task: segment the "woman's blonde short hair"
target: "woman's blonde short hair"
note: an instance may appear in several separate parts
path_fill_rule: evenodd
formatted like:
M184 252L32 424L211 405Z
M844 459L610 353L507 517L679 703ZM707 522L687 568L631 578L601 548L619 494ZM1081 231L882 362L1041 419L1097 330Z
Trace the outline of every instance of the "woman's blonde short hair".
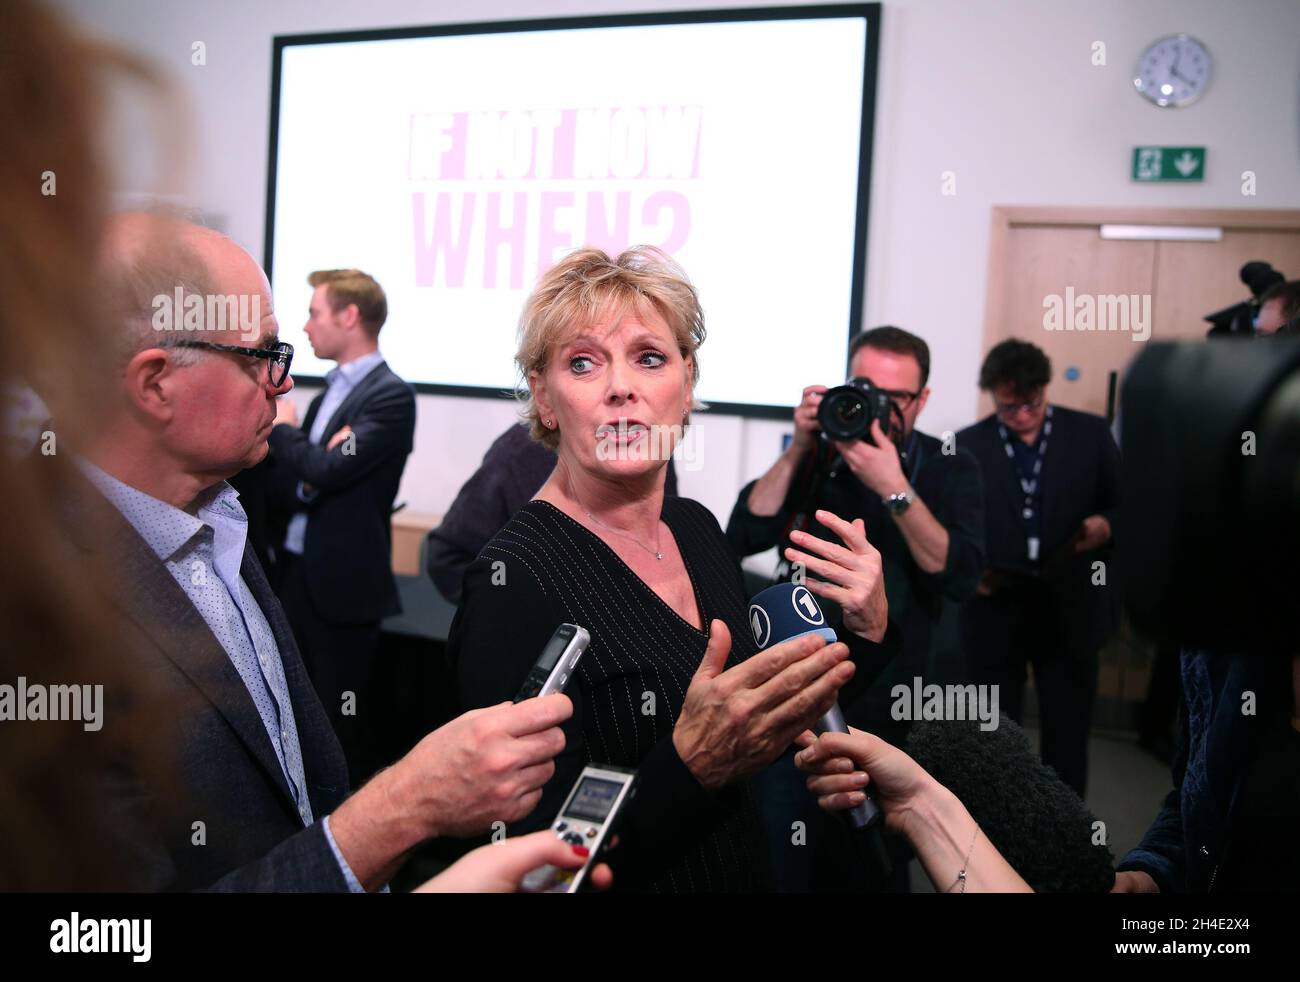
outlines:
M527 301L520 322L516 362L522 378L516 394L524 404L522 414L533 438L552 450L558 447L560 433L543 425L527 383L531 372L544 373L554 348L606 317L620 317L629 310L653 310L670 328L682 357L692 359L691 386L699 382L698 349L706 337L704 318L696 290L681 267L663 251L653 246L634 246L614 258L594 247L577 250L546 272Z

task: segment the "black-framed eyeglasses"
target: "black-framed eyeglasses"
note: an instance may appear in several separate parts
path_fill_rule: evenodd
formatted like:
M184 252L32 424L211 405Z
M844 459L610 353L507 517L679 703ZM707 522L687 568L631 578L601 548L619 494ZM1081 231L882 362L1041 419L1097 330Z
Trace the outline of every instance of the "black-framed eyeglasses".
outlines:
M1043 404L1046 392L1040 391L1031 401L1020 403L1004 403L994 399L995 410L998 415L1004 417L1010 417L1022 412L1030 412L1037 411Z
M921 393L902 390L879 389L902 411L908 410L912 402L920 397Z
M289 373L294 351L292 344L282 341L278 341L263 348L254 348L230 345L213 342L192 340L183 340L170 343L162 346L227 352L267 360L269 385L276 388L283 384Z
M906 411L914 400L920 397L921 392L912 392L905 390L891 390L876 386L867 376L864 380L874 386L879 391L883 393L896 405L900 412Z

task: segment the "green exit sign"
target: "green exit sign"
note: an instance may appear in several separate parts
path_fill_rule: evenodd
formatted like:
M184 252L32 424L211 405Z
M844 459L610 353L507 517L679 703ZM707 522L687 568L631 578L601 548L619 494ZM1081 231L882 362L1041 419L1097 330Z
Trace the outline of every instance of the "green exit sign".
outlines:
M1203 182L1205 169L1205 147L1168 147L1146 146L1134 148L1132 162L1132 179L1137 182Z

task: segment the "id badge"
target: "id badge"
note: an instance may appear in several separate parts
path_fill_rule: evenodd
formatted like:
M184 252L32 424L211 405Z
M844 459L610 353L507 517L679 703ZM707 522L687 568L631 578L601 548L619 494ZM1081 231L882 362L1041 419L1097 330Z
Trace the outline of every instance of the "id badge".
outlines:
M1028 557L1029 561L1037 561L1039 557L1039 537L1028 537L1027 541Z

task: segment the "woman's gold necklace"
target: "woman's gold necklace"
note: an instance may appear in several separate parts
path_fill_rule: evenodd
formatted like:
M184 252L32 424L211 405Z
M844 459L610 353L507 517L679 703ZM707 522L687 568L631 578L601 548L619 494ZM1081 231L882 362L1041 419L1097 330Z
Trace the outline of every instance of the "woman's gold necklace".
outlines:
M662 561L663 555L660 546L660 535L657 521L656 525L656 533L655 548L652 549L630 534L611 527L596 518L582 503L571 487L570 492L589 520L604 529L630 540L639 547L653 555L658 560Z

